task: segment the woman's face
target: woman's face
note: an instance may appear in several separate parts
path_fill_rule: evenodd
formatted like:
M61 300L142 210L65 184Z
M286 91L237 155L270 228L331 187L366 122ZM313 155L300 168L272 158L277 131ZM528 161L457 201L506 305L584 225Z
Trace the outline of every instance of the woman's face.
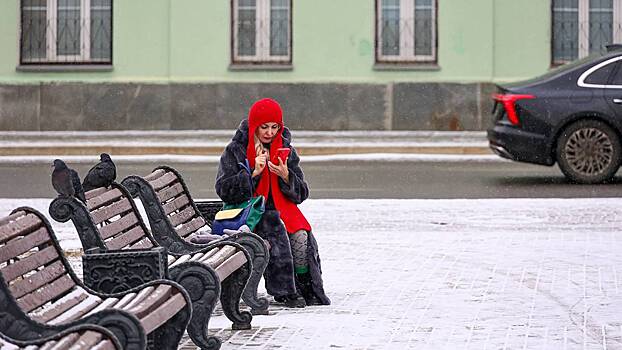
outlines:
M269 122L260 125L256 130L256 135L262 143L271 143L273 139L277 134L280 128L279 124L273 122Z

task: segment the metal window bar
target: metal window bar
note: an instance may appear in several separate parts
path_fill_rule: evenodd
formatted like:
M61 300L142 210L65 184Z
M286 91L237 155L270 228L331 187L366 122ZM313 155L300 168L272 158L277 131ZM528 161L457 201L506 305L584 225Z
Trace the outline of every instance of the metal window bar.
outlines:
M578 49L579 41L578 37L579 29L579 12L577 0L572 1L560 0L554 0L553 5L553 63L558 64L572 61L578 57Z
M47 8L45 0L41 1L24 1L22 8L21 19L21 45L20 49L21 57L27 57L33 60L40 60L46 58L46 36L47 20L46 18Z
M67 64L112 63L112 0L23 0L21 8L21 20L20 63L25 64Z
M241 63L287 63L291 61L291 0L238 0L234 0L233 21L234 39L233 44L234 62Z
M377 61L382 62L432 62L436 60L436 2L432 0L379 0L377 10Z
M593 53L604 53L608 44L622 42L622 0L554 0L552 11L553 22L552 39L552 61L553 65L566 63Z
M111 48L112 39L111 35L112 31L112 5L111 0L91 0L91 5L90 10L91 14L90 29L91 36L90 49L90 60L93 62L107 62L111 56L112 46Z
M602 54L606 52L606 45L613 43L613 0L593 0L590 2L589 15L589 45L589 54L596 53Z

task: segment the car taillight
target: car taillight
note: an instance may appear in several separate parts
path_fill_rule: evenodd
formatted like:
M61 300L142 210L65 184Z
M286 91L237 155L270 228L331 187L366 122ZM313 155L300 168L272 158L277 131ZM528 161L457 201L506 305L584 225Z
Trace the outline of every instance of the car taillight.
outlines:
M524 99L534 99L537 97L533 95L523 94L494 94L493 97L494 100L500 103L502 103L506 111L508 119L513 125L519 125L520 121L516 112L515 103L517 100Z

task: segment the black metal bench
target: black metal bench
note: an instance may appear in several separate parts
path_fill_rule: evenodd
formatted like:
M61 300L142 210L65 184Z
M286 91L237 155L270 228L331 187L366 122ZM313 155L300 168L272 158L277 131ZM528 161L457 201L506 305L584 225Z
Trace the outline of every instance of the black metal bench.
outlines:
M57 197L50 205L49 211L54 219L61 222L72 220L77 230L86 253L83 258L85 282L94 288L102 289L130 287L158 277L165 277L177 282L185 288L191 296L193 313L188 329L188 334L195 344L204 349L218 349L221 343L219 338L207 335L209 320L219 297L225 315L233 322L232 329L251 329L252 314L238 309L242 292L252 269L249 253L240 245L232 242L219 242L199 250L188 242L180 240L162 248L146 227L132 197L123 186L115 183L110 187L95 189L86 193L87 205L72 197ZM110 251L115 252L116 257L111 257Z
M177 251L176 243L181 239L188 242L205 226L211 226L213 215L205 217L196 205L202 202L195 203L181 175L173 168L166 166L159 166L148 176L128 176L121 182L135 198L139 196L149 220L154 237L162 246L166 246L171 251ZM253 270L243 294L242 299L250 307L253 314L268 314L269 301L265 298L258 298L257 293L258 285L269 261L269 252L265 241L255 234L251 233L241 233L226 238L226 239L240 244L250 253L253 265ZM187 254L204 248L210 244L189 246L189 250L182 250ZM213 208L222 209L222 202L211 203Z
M13 211L11 215L0 219L0 333L12 340L22 342L48 337L72 330L75 326L94 325L109 330L106 338L114 334L114 344L119 344L125 349L143 349L147 346L152 349L176 349L191 317L190 296L178 283L164 280L153 281L122 293L106 294L91 290L78 279L64 256L49 222L42 214L29 207L22 207ZM76 335L62 334L71 337Z
M0 333L0 349L12 350L16 349L35 350L59 350L63 349L80 350L121 350L123 349L114 334L102 327L91 325L83 325L68 329L52 336L38 339L33 339L26 341L17 341L9 338Z

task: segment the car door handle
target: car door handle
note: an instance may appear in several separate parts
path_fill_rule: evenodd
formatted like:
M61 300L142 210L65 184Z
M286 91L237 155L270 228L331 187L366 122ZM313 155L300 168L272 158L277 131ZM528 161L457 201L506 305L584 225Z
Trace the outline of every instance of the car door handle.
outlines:
M614 98L613 101L613 103L620 104L622 104L622 99L620 99Z

